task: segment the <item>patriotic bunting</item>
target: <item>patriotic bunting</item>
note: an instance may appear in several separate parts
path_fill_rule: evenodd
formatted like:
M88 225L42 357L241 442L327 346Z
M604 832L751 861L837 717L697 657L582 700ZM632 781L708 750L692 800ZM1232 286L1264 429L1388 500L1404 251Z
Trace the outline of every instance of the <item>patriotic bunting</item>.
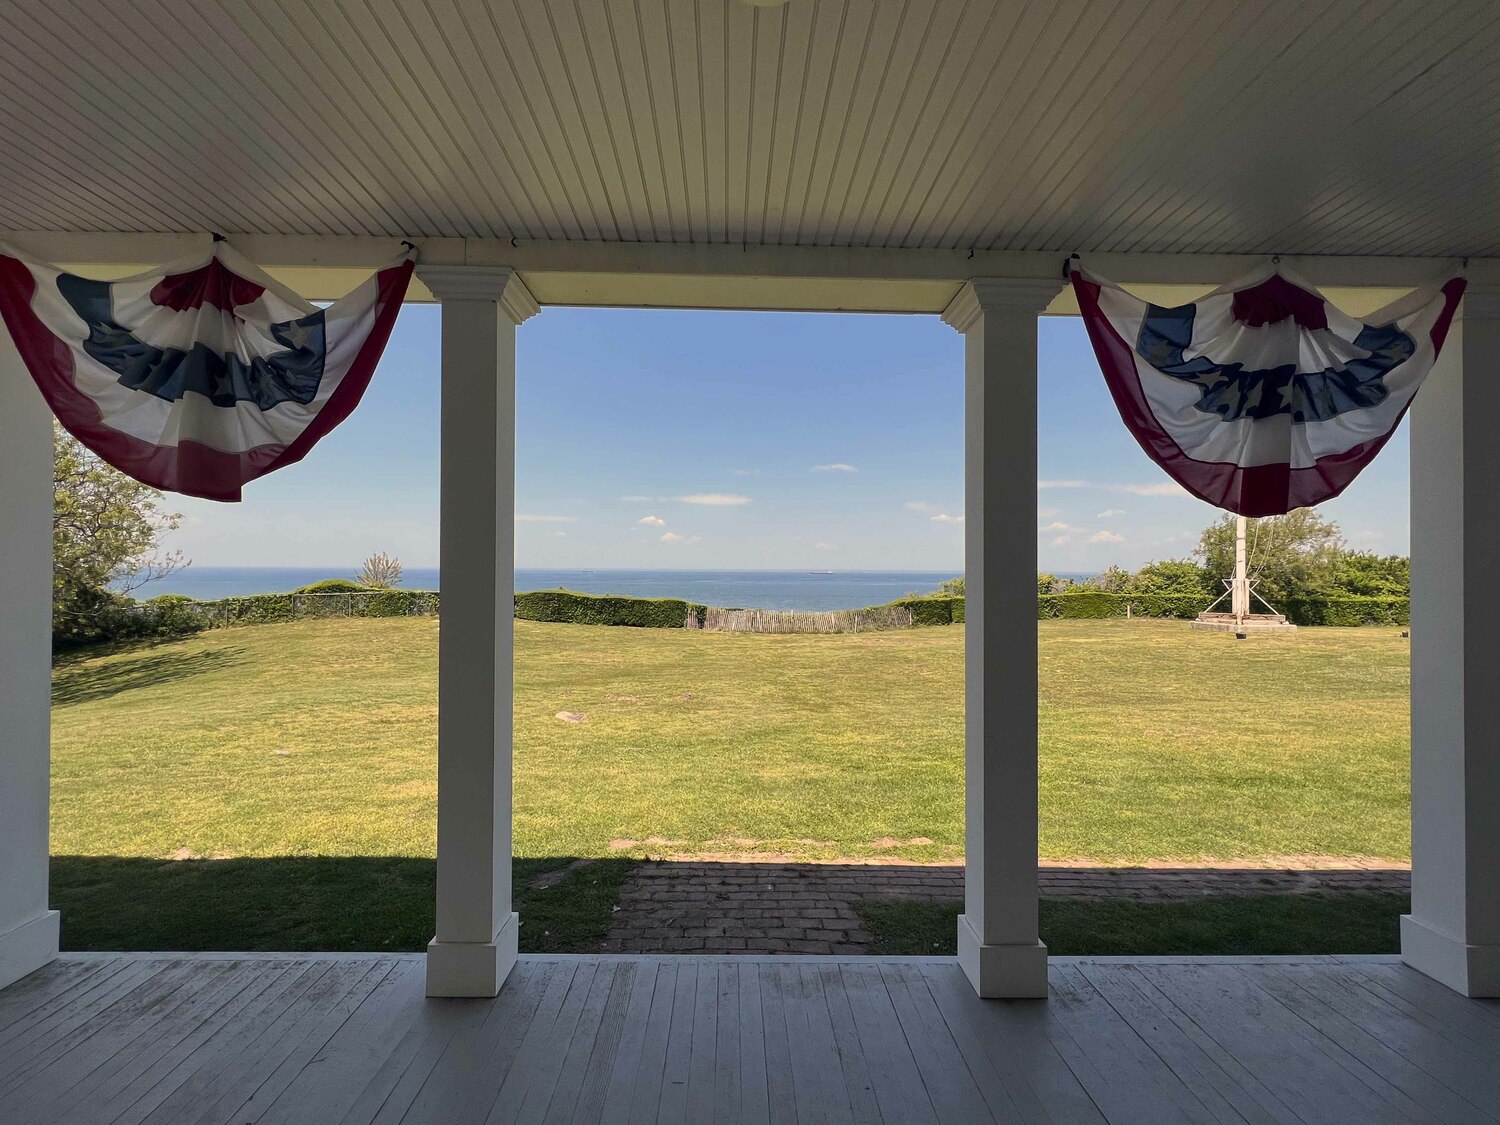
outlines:
M299 460L358 405L387 341L414 268L408 253L326 308L319 308L280 285L221 241L195 258L112 283L93 280L30 261L0 244L0 312L32 377L62 424L89 449L126 474L155 487L214 500L238 501L243 484Z
M1122 418L1146 454L1189 492L1220 508L1251 517L1281 514L1338 496L1376 455L1394 431L1437 358L1466 284L1460 277L1416 291L1361 320L1342 313L1313 288L1273 265L1190 304L1171 308L1150 304L1073 264L1071 278L1092 345Z

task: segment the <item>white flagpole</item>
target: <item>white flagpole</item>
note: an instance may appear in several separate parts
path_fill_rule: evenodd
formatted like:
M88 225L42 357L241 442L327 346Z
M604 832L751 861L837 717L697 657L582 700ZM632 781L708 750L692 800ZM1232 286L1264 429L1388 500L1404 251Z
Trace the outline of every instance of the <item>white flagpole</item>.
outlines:
M1237 622L1241 624L1250 611L1246 555L1246 540L1247 520L1245 516L1239 515L1236 522L1235 572L1231 592L1231 610Z

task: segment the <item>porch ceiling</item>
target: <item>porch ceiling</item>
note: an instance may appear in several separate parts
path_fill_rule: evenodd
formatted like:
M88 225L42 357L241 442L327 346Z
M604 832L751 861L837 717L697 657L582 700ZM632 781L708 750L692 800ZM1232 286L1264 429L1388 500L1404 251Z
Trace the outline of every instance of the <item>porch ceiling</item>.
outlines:
M781 8L753 8L738 0L606 2L315 0L10 0L0 10L0 228L14 231L233 232L999 250L1438 256L1500 254L1500 7L1481 0L1392 0L1324 5L1230 1L1024 4L1015 0L792 0Z

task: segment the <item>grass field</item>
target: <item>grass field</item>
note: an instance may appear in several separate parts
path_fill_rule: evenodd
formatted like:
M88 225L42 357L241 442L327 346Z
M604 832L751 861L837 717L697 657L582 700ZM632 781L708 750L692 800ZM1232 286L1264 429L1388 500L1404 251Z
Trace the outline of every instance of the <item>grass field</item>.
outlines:
M815 859L885 855L915 860L956 859L962 851L962 627L837 636L766 636L522 623L517 624L515 844L525 859L698 854ZM321 856L431 857L435 845L436 620L416 618L324 621L249 627L64 662L55 671L53 849L58 855L173 858ZM1239 641L1156 620L1041 623L1041 852L1046 858L1122 862L1258 861L1277 856L1408 858L1408 643L1393 629L1304 629L1293 637ZM581 724L557 720L559 710L586 713Z

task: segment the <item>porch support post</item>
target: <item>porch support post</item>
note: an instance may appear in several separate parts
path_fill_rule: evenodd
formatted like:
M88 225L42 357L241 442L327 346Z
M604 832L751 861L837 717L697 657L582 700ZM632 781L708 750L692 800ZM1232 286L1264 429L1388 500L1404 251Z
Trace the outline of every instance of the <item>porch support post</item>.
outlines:
M1438 364L1411 411L1412 672L1411 701L1412 845L1412 913L1401 918L1401 946L1404 962L1471 998L1500 996L1500 747L1500 607L1494 589L1500 546L1500 450L1493 437L1493 420L1500 415L1500 284L1471 284Z
M537 311L537 304L510 268L483 266L435 266L419 269L419 276L441 303L441 624L439 646L438 809L436 934L427 950L427 995L493 997L516 961L518 918L512 907L513 556L514 552L515 327Z
M6 590L0 601L0 988L29 973L56 956L59 948L59 915L48 907L53 454L51 415L19 357L7 332L0 326L0 538L5 562Z
M1017 998L1047 995L1047 952L1038 935L1037 623L1035 610L1037 437L1037 318L1060 289L1062 282L987 278L968 282L942 315L945 322L965 335L966 625L965 777L966 845L965 912L958 920L958 960L980 996Z

